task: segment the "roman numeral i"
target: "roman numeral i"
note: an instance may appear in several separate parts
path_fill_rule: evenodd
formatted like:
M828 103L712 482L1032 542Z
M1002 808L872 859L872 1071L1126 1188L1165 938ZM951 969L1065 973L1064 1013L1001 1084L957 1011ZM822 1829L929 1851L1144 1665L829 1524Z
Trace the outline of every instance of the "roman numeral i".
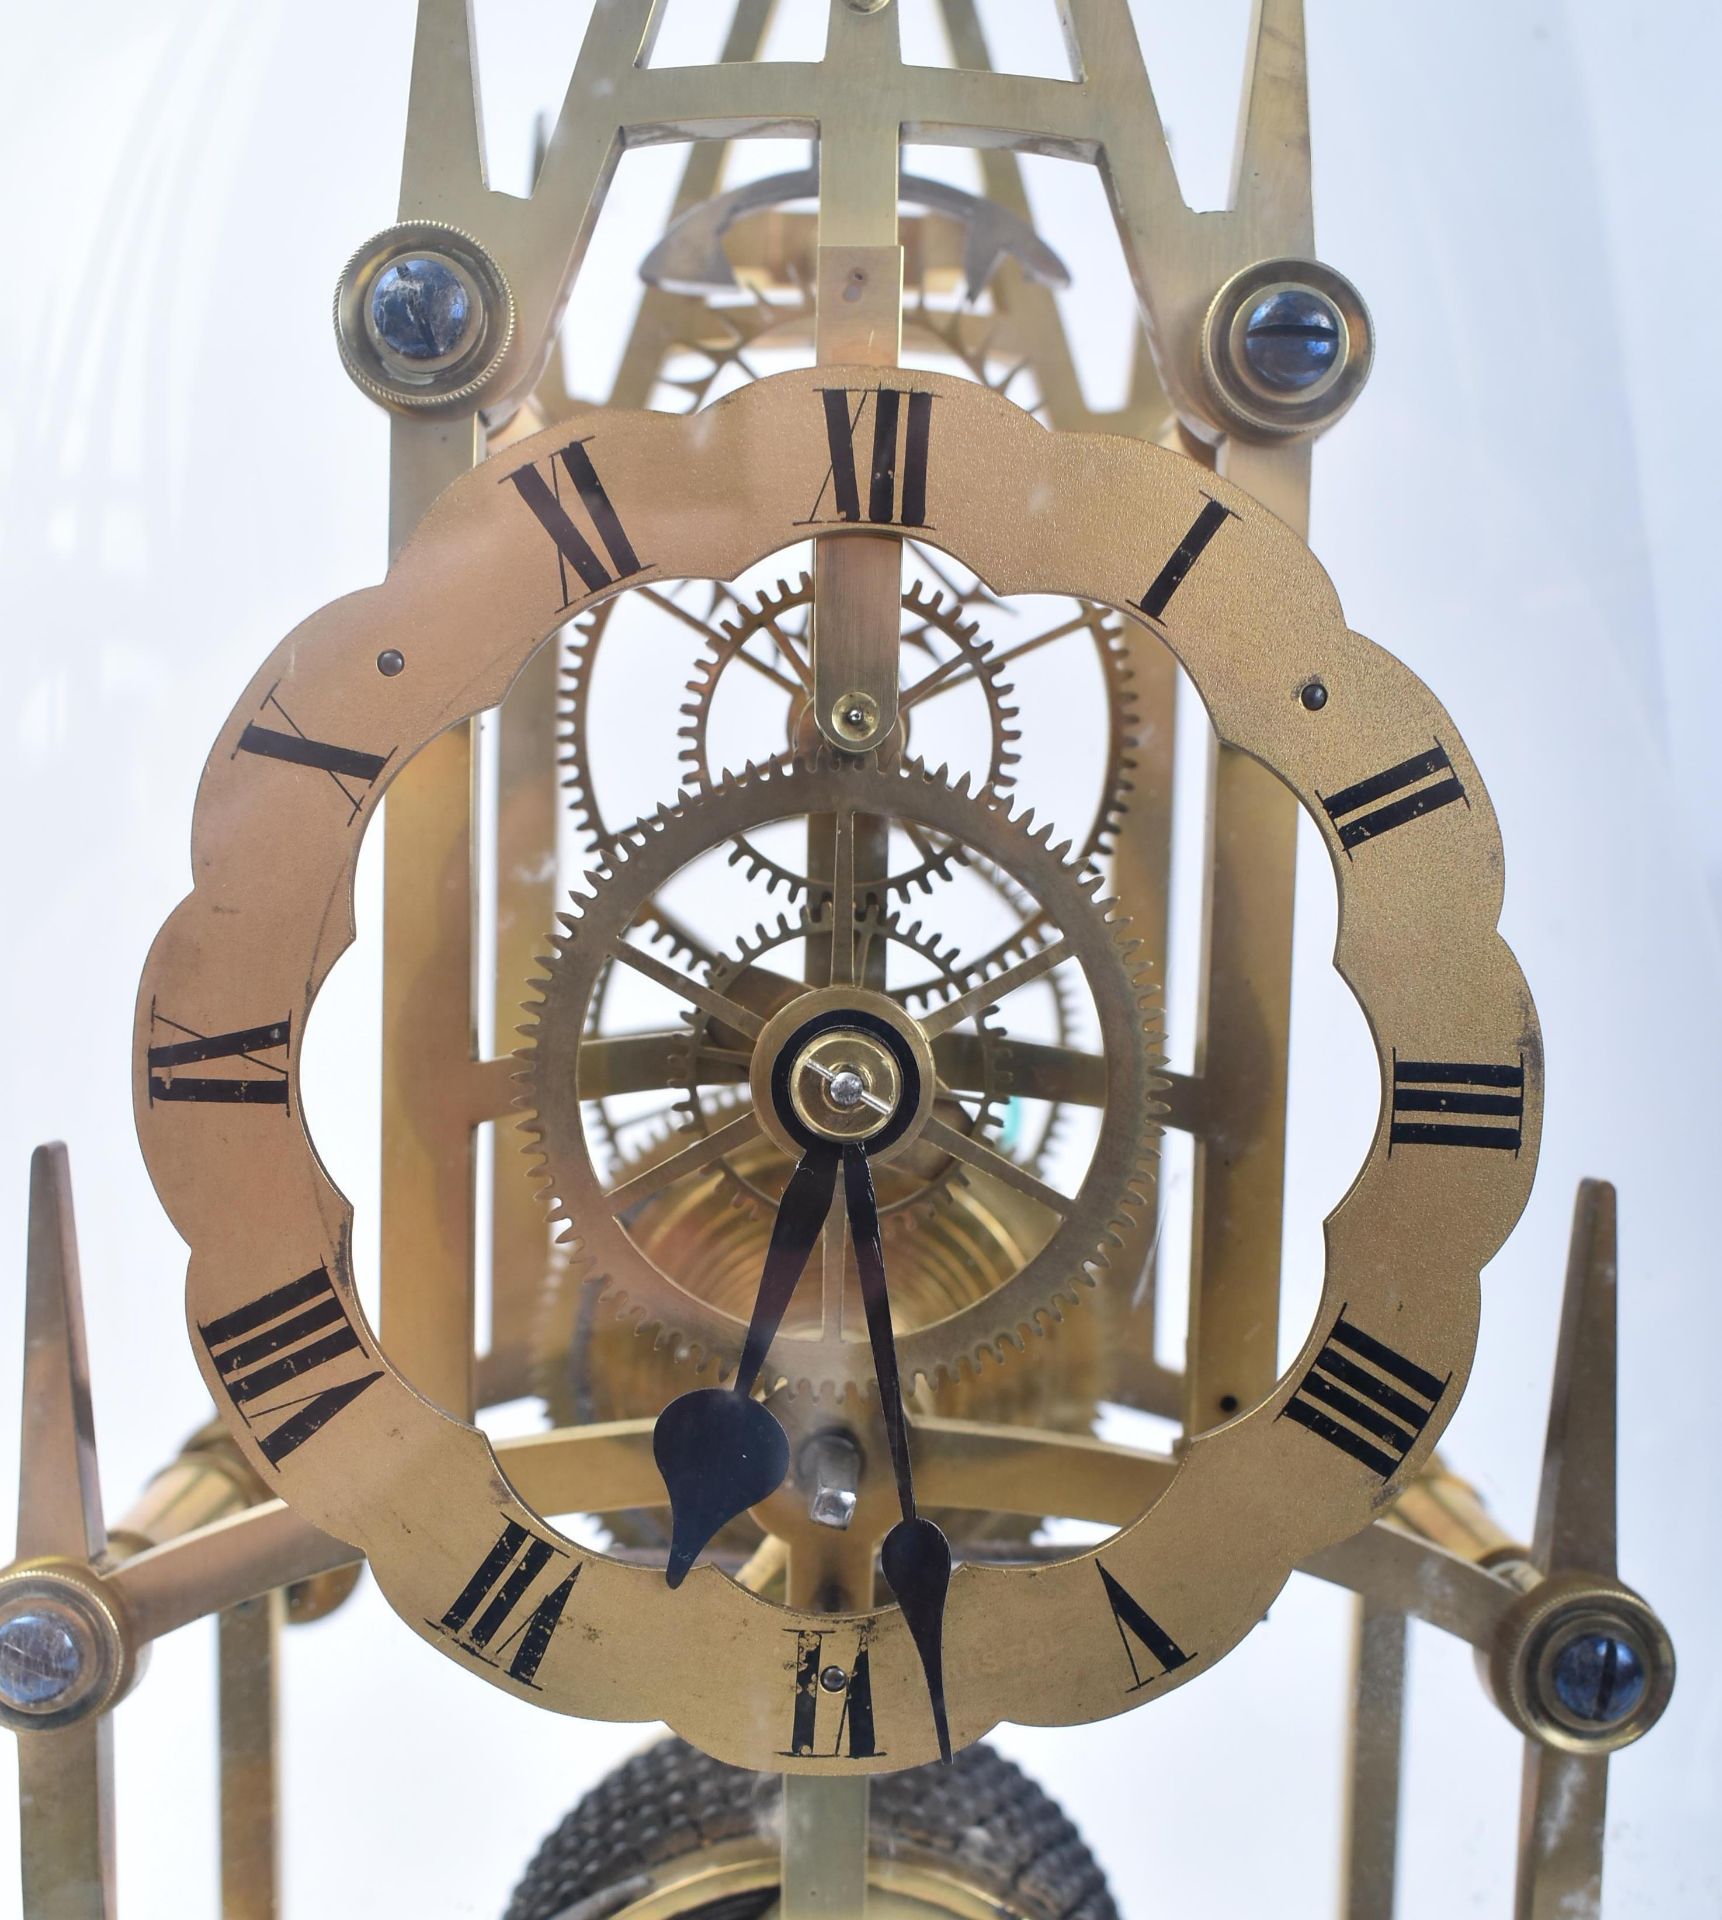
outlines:
M215 1320L199 1324L199 1332L231 1400L253 1432L266 1459L274 1467L323 1428L382 1375L380 1368L338 1381L303 1383L343 1356L363 1349L325 1267L321 1267ZM285 1414L263 1433L257 1423Z
M1399 1467L1428 1424L1448 1384L1346 1320L1343 1309L1326 1342L1281 1414L1366 1466L1385 1483Z
M510 1519L450 1608L431 1626L484 1663L497 1667L513 1651L506 1670L511 1679L536 1688L536 1675L580 1573L579 1562L529 1609L523 1606L530 1589L552 1562L566 1557L559 1549Z
M504 476L504 483L512 484L554 544L557 556L562 606L571 606L580 595L570 594L569 569L573 570L585 593L596 593L644 569L587 451L585 439L559 449L549 460L549 480L532 464ZM609 561L608 567L572 517L563 498L558 461Z
M807 517L796 524L813 525L829 521L923 527L927 526L927 482L933 395L881 386L870 389L821 389L829 464ZM863 509L856 443L870 408L871 422L865 513Z

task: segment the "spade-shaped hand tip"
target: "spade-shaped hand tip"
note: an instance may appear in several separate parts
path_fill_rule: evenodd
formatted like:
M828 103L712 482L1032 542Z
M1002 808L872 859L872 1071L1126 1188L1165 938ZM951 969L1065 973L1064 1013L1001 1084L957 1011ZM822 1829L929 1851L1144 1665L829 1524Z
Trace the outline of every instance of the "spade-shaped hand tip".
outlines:
M654 1456L670 1497L673 1534L665 1577L670 1588L678 1588L695 1561L724 1526L774 1492L788 1475L790 1446L781 1424L765 1406L732 1390L714 1387L695 1390L671 1402L658 1417L654 1432Z
M881 1547L881 1569L901 1608L923 1666L942 1759L948 1763L951 1757L942 1668L942 1631L944 1610L952 1571L952 1558L947 1538L933 1521L920 1517L901 1521L889 1531Z

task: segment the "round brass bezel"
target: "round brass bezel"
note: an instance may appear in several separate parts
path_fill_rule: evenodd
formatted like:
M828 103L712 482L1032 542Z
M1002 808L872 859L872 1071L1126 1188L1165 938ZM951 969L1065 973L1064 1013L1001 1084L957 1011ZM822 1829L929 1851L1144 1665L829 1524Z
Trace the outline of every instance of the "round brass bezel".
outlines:
M1360 293L1344 275L1318 261L1283 258L1256 262L1226 280L1211 302L1200 336L1203 374L1216 404L1231 429L1246 439L1275 440L1310 436L1333 424L1355 402L1372 368L1374 348L1373 323ZM1320 295L1334 311L1339 325L1339 351L1334 364L1309 386L1287 393L1259 379L1250 367L1243 345L1251 312L1274 293L1306 288Z
M464 1666L523 1699L592 1718L665 1721L722 1759L758 1768L839 1774L903 1768L937 1751L920 1662L899 1608L825 1615L766 1603L707 1564L672 1593L657 1572L581 1548L519 1500L480 1429L431 1405L390 1364L360 1306L351 1269L351 1215L304 1130L296 1081L307 1013L352 932L359 841L397 769L437 735L499 701L531 654L586 604L653 578L731 578L800 538L829 462L821 388L845 381L932 396L927 538L1003 595L1049 593L1108 604L1152 629L1187 667L1221 741L1266 763L1316 821L1340 882L1335 964L1363 1005L1374 1035L1384 1100L1364 1166L1326 1223L1327 1269L1312 1334L1267 1398L1188 1444L1158 1499L1098 1548L1031 1569L966 1564L952 1575L945 1622L947 1704L957 1745L1002 1721L1066 1724L1115 1714L1204 1672L1260 1620L1294 1566L1368 1523L1428 1456L1462 1392L1478 1330L1479 1274L1523 1209L1541 1130L1541 1050L1529 991L1500 934L1502 847L1481 778L1445 712L1409 670L1347 628L1330 582L1300 540L1247 493L1180 456L1131 439L1053 434L985 387L913 370L820 368L763 379L694 416L590 411L513 447L446 489L382 583L313 613L264 663L214 744L201 784L193 831L194 890L169 917L145 964L135 1028L135 1111L146 1160L167 1211L191 1248L187 1303L195 1354L231 1430L272 1490L367 1555L381 1590L407 1624ZM273 1416L236 1398L215 1346L275 1288L324 1275L352 1342L334 1374L352 1393L303 1444L266 1452ZM1386 1476L1287 1414L1341 1321L1415 1359L1430 1405ZM1393 1144L1397 1063L1514 1061L1522 1090L1509 1153ZM643 564L570 599L556 548L509 476L579 443ZM846 1671L867 1651L874 1740L844 1751L831 1721L807 1747L789 1738L800 1646L809 1635ZM537 1637L474 1644L469 1596L503 1555L532 1555L522 1606L560 1609ZM286 759L245 746L266 700L373 774L341 788L302 748ZM1360 833L1346 810L1410 764L1444 767L1442 796L1398 809L1396 830ZM1142 603L1197 518L1220 508L1225 523L1155 616ZM178 1074L271 1081L270 1095L209 1101L164 1091ZM185 1031L279 1046L286 1071L183 1036ZM410 636L412 672L379 676L377 652ZM905 767L951 817L972 801ZM1118 1608L1121 1594L1163 1639L1159 1658ZM623 874L668 822L665 815L618 852ZM1290 696L1318 676L1331 696L1318 714ZM747 795L795 774L763 769L737 792ZM1121 964L1129 965L1128 924L1112 909Z

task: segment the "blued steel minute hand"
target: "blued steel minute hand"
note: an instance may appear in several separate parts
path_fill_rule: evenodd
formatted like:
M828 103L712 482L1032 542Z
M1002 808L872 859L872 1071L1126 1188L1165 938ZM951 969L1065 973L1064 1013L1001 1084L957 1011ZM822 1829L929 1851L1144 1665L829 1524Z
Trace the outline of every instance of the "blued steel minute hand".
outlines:
M952 1567L950 1547L939 1526L917 1513L876 1200L867 1153L853 1144L843 1150L847 1212L902 1517L882 1542L881 1563L885 1577L900 1605L923 1666L942 1759L951 1759L942 1665L943 1616Z

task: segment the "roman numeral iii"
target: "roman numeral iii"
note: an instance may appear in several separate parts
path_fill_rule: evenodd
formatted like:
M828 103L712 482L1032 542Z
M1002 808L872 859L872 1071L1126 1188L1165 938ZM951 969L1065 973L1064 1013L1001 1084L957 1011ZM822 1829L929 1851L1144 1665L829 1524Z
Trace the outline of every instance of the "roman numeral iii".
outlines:
M343 1370L333 1364L363 1348L325 1267L320 1268L198 1328L231 1400L258 1439L261 1451L273 1467L309 1440L382 1376L380 1368L335 1379Z
M1447 1384L1345 1319L1343 1309L1328 1339L1281 1414L1366 1466L1384 1482L1396 1471L1423 1432L1444 1394Z
M147 1054L149 1101L288 1106L290 1087L286 1057L290 1042L290 1018L209 1036L167 1018L152 1004L152 1029L158 1026L183 1037L149 1047ZM220 1061L237 1063L233 1072L216 1075L182 1071ZM280 1061L267 1057L279 1053Z
M927 525L927 479L933 395L880 386L872 389L821 389L829 460L827 471L803 525L837 522L923 527ZM865 504L862 497L862 475L858 463L858 442L869 423Z
M1518 1152L1521 1147L1525 1075L1522 1055L1515 1065L1402 1060L1394 1056L1393 1107L1388 1151L1401 1146L1428 1145Z
M1322 799L1324 807L1349 858L1364 844L1466 797L1444 749L1439 745Z
M870 1655L865 1635L857 1638L852 1666L846 1670L825 1649L832 1636L819 1631L797 1630L791 1725L786 1755L863 1758L878 1756L870 1678ZM819 1723L822 1703L826 1705L828 1722L835 1708L835 1725L828 1746L821 1748Z
M562 604L569 607L579 595L570 593L569 573L571 568L585 593L596 593L644 569L587 451L587 443L583 439L569 444L550 457L548 482L535 464L504 476L504 483L512 484L554 544L557 556ZM559 462L597 542L608 559L608 565L571 515L558 470Z
M1190 1657L1149 1613L1097 1560L1096 1565L1133 1679L1128 1691L1138 1691L1186 1664ZM1144 1669L1142 1654L1150 1664Z
M566 1557L563 1552L514 1521L509 1521L458 1597L439 1620L431 1623L438 1632L454 1640L463 1650L495 1667L508 1655L508 1677L534 1687L537 1673L581 1570L577 1563L530 1607L525 1604L530 1589L548 1567Z

